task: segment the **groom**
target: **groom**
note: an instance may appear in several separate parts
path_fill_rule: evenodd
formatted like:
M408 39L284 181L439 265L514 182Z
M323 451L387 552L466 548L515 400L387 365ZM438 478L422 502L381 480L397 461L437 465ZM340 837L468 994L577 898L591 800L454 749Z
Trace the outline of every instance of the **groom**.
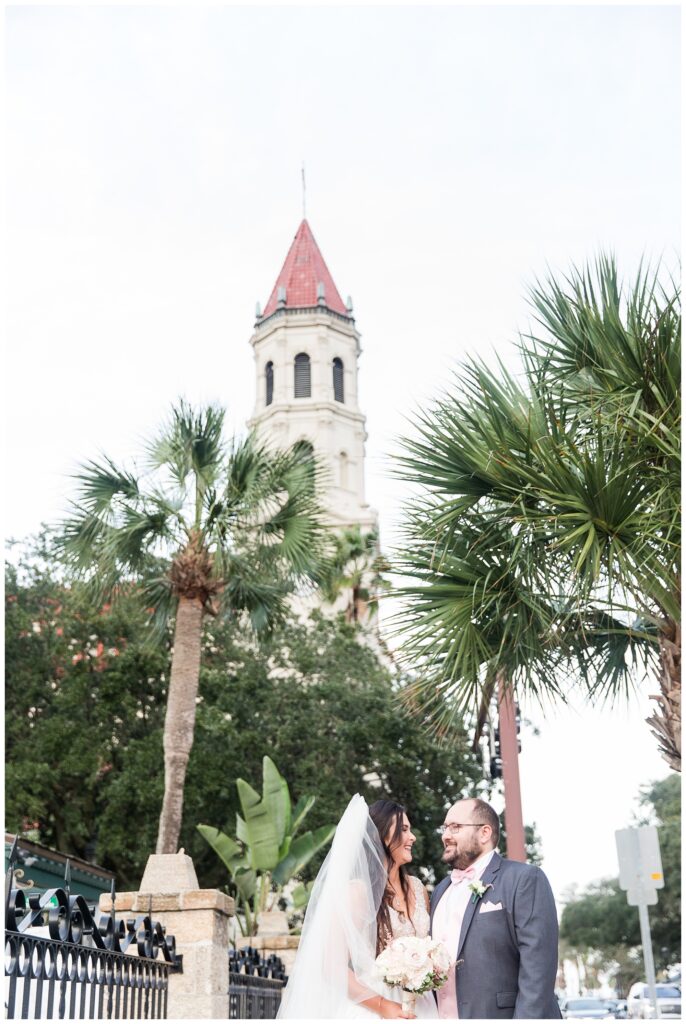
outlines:
M453 870L435 889L431 899L431 936L442 941L457 959L456 970L437 994L439 1018L451 1019L561 1018L554 990L558 961L558 925L553 895L548 880L538 867L504 859L496 852L499 836L499 819L492 807L480 799L467 799L454 804L447 813L442 830L443 860Z

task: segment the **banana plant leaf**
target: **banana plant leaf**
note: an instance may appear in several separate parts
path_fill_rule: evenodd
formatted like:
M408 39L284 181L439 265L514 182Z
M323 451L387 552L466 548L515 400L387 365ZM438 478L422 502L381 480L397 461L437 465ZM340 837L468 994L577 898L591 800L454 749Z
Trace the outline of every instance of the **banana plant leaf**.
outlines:
M316 801L316 796L305 796L300 798L292 812L290 829L285 836L283 843L279 851L279 855L278 859L280 863L289 853L294 837L309 811Z
M265 756L263 760L263 790L261 798L252 787L240 778L236 782L243 818L237 817L237 835L240 841L246 843L250 865L255 870L272 871L279 861L279 853L291 822L290 796L287 784L270 758Z
M248 832L246 824L242 817L238 814L236 814L236 836L239 841L244 844L248 844Z
M252 936L255 933L253 913L251 909L251 902L255 895L257 884L257 875L252 869L247 867L238 869L234 877L234 879L240 899L239 904L245 919L245 930L243 930L243 925L240 918L240 914L238 915L239 925L244 935Z
M293 890L291 894L294 909L297 911L302 909L308 904L314 882L312 881L308 883L299 883Z
M245 905L253 898L256 890L257 878L255 871L248 867L238 868L234 876L234 880L239 894Z
M312 795L300 797L292 813L292 822L290 830L291 837L295 836L300 826L316 801L316 797Z
M233 879L238 869L247 867L247 861L243 852L238 843L221 831L211 826L201 824L196 827L200 833L224 863Z
M326 826L294 838L296 830L300 827L316 800L315 796L302 796L292 809L288 785L269 757L263 758L263 783L261 795L242 779L236 782L242 813L236 815L236 840L207 825L197 826L200 833L225 864L237 889L238 919L243 935L254 936L258 913L265 909L270 897L275 898L273 886L278 890L289 882L333 836L336 826ZM312 886L300 883L295 887L293 901L296 909L302 909L307 903Z
M287 834L279 850L278 859L278 863L285 858L289 852L293 838L292 834Z
M273 881L278 885L284 885L287 881L304 868L311 858L325 845L330 841L336 829L335 825L319 827L314 833L310 832L304 834L293 841L287 855L275 868L273 874Z

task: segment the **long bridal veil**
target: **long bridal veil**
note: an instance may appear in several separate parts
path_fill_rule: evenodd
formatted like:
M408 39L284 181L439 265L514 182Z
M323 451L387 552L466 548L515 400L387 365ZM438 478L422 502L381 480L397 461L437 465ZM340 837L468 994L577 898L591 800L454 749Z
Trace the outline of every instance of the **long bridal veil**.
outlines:
M380 984L371 974L376 950L376 916L387 882L386 860L377 830L369 816L367 805L361 795L354 795L338 825L331 848L315 881L306 913L296 961L284 993L278 1018L333 1018L368 1014L358 1003L376 995Z

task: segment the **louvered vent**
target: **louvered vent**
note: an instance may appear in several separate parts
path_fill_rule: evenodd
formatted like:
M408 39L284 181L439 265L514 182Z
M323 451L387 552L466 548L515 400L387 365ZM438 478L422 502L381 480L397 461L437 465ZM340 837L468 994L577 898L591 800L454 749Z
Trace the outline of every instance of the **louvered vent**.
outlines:
M265 369L266 389L266 405L272 404L273 399L274 375L273 362L269 361L266 365Z
M301 353L295 356L294 371L294 398L301 398L311 397L311 375L310 358L306 353Z
M333 378L334 400L343 403L344 401L344 373L343 362L339 357L333 359Z

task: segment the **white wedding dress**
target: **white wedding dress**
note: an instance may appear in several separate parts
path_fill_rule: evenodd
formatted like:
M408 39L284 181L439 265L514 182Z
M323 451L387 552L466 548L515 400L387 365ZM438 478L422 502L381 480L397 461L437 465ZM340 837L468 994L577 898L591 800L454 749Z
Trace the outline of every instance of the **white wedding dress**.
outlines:
M426 906L424 886L418 878L411 876L410 883L413 887L414 901L413 911L409 919L394 908L389 908L391 923L392 935L394 939L402 936L415 935L419 937L425 937L429 935L430 923L430 916ZM432 991L417 997L415 1011L417 1018L434 1019L438 1017L436 1001ZM400 1003L402 999L402 990L398 988L393 988L383 984L381 994L387 998Z
M379 995L401 1002L401 992L386 985L374 975L377 922L376 917L387 883L387 865L379 835L369 816L367 803L357 794L351 800L337 828L331 849L316 879L308 905L296 961L285 989L277 1016L281 1019L379 1019L379 1015L361 1004ZM428 934L429 920L422 886L418 879L413 879L415 905L410 919L390 908L393 936ZM432 994L417 997L416 1014L419 1018L437 1018L436 1005Z

